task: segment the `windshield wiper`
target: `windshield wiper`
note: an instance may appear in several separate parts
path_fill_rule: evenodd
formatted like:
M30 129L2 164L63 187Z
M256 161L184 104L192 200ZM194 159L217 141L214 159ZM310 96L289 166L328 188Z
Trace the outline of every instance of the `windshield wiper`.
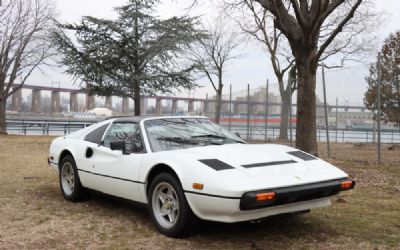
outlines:
M159 140L170 141L168 142L182 143L194 145L197 145L198 143L199 142L188 139L180 137L166 137L162 136L157 138Z
M203 138L201 137L208 138L224 139L228 139L224 136L213 134L202 134L200 135L195 135L190 137L193 138Z
M238 143L240 143L244 144L245 142L231 138L226 137L221 135L213 134L204 134L200 135L195 135L190 137L193 138L209 138L222 139L226 139L234 141Z

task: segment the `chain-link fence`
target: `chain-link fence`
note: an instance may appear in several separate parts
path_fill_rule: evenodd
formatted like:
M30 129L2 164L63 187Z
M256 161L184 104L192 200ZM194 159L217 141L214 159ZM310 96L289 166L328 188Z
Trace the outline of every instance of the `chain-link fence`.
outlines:
M266 84L262 86L247 85L244 89L235 89L229 85L225 86L222 98L220 124L229 130L239 133L242 138L249 140L270 140L281 139L294 143L296 136L296 91L292 97L292 105L287 105L288 115L286 120L280 115L283 108L278 84ZM331 142L344 143L348 142L355 143L372 143L377 141L378 129L374 120L375 114L362 105L353 104L346 100L339 102L336 97L336 102L332 103L332 96L327 105L327 119L325 115L324 102L317 97L316 104L317 141L322 142L327 142L326 128ZM215 120L217 97L210 93L202 97L195 98L191 96L186 97L166 96L144 97L142 114L147 115L157 114L168 115L196 114L205 115ZM400 129L389 123L380 125L381 143L400 144ZM24 119L28 117L41 117L54 118L54 114L47 116L42 113L17 113L8 113L7 119ZM126 112L122 112L124 100L115 101L114 115L126 115L133 114L134 106L127 104ZM287 129L281 129L281 123L287 121ZM85 118L70 112L68 118L72 113L77 120ZM62 115L56 113L57 117Z
M252 88L249 84L248 89L239 90L235 90L231 87L226 89L222 97L221 113L220 124L227 129L235 133L239 133L241 137L247 140L274 140L279 138L282 119L281 114L282 108L278 85L274 84ZM317 138L318 142L327 142L327 129L330 142L337 143L373 143L377 141L378 132L373 112L360 105L353 105L347 101L343 103L327 104L327 119L325 118L324 103L317 98L316 116L317 130ZM380 125L381 142L389 144L400 144L400 129L392 124L389 123ZM287 140L294 145L296 134L296 97L294 93L288 119ZM199 108L198 113L203 114L213 119L215 118L216 97L213 95L208 95L206 100Z

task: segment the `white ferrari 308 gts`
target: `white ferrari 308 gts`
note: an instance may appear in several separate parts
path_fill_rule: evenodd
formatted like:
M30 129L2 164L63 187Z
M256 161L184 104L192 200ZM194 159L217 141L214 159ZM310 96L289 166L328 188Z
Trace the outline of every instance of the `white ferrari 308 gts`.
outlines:
M57 138L51 143L48 162L58 173L61 191L66 200L75 201L83 198L88 189L147 204L151 218L159 231L165 235L177 237L187 234L197 219L231 223L235 222L255 220L277 214L301 212L330 205L330 198L342 191L352 189L356 183L347 174L336 167L324 161L297 149L282 145L270 144L248 144L239 137L223 129L205 117L195 116L175 116L173 117L117 117L108 119L63 137Z

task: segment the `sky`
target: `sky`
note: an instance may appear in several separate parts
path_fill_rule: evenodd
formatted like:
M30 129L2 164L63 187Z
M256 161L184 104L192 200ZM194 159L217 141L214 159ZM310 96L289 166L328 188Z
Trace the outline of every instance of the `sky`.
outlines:
M241 91L246 89L248 84L255 89L266 85L267 78L269 81L271 90L278 94L278 90L275 78L269 60L268 54L263 51L260 46L253 43L248 43L238 51L242 56L229 64L224 75L225 81L225 89L224 94L229 94L229 85L232 85L233 92ZM361 63L353 63L340 69L329 69L325 71L326 75L327 101L333 105L338 97L340 104L348 103L355 105L363 105L363 96L367 86L364 79L368 73L368 65L371 61L365 61ZM63 22L78 22L82 16L88 15L107 18L114 18L116 17L113 7L122 5L126 2L122 0L56 0L58 19ZM380 43L392 32L400 30L400 0L376 0L378 8L385 13L386 19L379 27L378 35L380 38ZM35 72L26 84L49 86L54 85L65 87L77 88L79 87L70 76L64 73L62 68L56 66L44 70ZM168 17L174 15L180 15L188 13L187 7L191 4L192 0L164 0L157 10L160 17ZM209 1L205 1L205 3L201 4L190 10L190 14L201 15L210 22L220 15L220 10ZM210 97L214 93L212 88L206 79L199 79L198 82L202 87L191 93L185 92L178 93L178 95L204 98L207 92ZM317 77L317 88L316 92L320 99L322 99L322 89L321 72L319 71ZM381 48L381 44L377 44L377 48Z

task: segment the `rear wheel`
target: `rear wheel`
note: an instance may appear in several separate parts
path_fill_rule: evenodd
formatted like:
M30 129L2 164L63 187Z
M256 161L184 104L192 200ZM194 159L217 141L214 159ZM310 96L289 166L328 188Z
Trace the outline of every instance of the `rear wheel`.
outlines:
M76 201L80 200L85 197L86 193L85 188L81 184L78 173L75 161L72 156L68 155L62 159L60 166L59 176L60 186L61 191L65 199L72 201Z
M163 234L172 237L177 237L186 236L190 234L193 226L197 220L196 216L192 212L188 204L179 180L172 174L168 173L161 173L151 182L148 194L149 208L150 215L158 230Z

